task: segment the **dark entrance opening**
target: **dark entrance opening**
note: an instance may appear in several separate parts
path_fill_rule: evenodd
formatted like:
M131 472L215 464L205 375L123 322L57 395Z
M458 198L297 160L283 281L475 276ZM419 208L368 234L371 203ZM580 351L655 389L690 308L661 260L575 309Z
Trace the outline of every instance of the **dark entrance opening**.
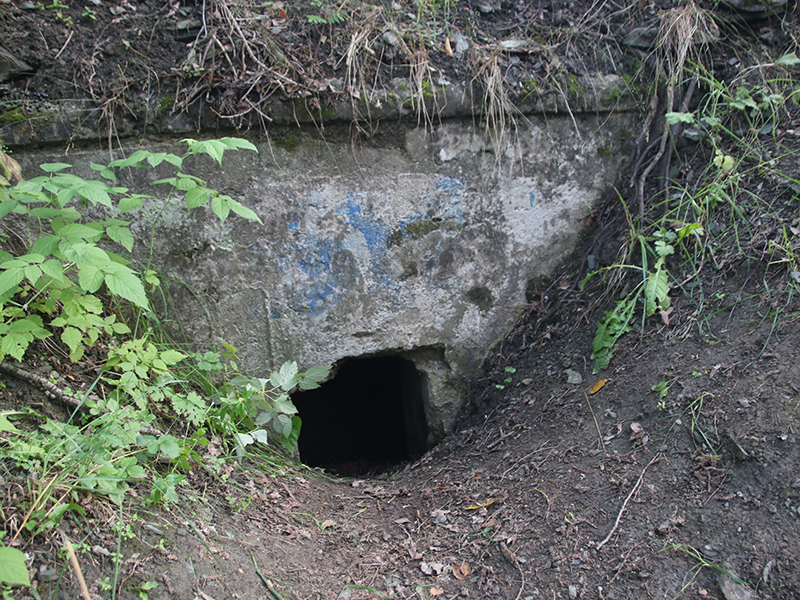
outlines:
M311 466L330 468L349 475L363 474L415 458L426 451L428 432L424 409L428 391L427 380L424 374L417 370L413 362L399 356L379 356L367 358L348 359L342 362L334 378L317 389L295 393L292 397L302 419L299 449L301 461Z

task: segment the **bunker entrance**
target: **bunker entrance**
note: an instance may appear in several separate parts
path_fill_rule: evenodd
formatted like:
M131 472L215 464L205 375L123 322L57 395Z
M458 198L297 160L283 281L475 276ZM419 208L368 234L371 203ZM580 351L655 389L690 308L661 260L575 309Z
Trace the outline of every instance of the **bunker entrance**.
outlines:
M427 377L417 369L413 362L400 356L379 356L375 357L347 359L341 363L334 377L319 388L296 393L292 397L302 419L299 449L301 461L311 466L329 468L347 475L365 474L421 455L427 448L428 429L425 417L425 408L428 392Z

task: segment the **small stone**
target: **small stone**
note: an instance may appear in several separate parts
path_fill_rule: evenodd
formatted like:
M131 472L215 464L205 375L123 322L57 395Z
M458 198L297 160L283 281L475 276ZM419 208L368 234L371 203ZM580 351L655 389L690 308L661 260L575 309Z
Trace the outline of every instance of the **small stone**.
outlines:
M37 579L41 582L47 582L52 581L58 578L58 570L54 568L47 568L44 564L40 565L38 570Z
M567 384L579 385L583 382L583 378L581 374L571 369L566 369L565 372L567 376Z
M569 597L571 600L575 600L578 596L578 589L576 585L569 585L568 588L568 593Z
M157 527L151 524L147 523L143 524L143 528L147 531L156 535L163 535L163 532Z
M682 133L683 137L688 140L694 142L698 142L701 137L699 130L695 128L686 128Z
M746 586L736 581L734 577L738 580L738 576L733 572L728 564L723 563L722 567L725 570L719 573L719 586L723 596L727 600L756 600L757 596Z
M399 43L399 39L393 32L386 30L383 35L383 41L387 44L393 46L397 46Z

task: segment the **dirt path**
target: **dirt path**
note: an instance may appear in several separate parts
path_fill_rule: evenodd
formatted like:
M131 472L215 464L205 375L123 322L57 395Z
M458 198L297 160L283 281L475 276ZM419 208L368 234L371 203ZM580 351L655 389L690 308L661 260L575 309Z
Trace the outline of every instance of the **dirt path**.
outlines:
M672 328L648 326L642 338L633 332L623 339L600 391L588 396L601 377L592 375L588 355L595 326L581 318L585 303L571 302L556 325L529 338L536 312L503 342L485 379L473 391L474 408L453 435L416 462L389 476L357 480L329 480L302 469L266 472L253 465L229 465L214 477L201 470L191 472L181 505L167 510L146 508L134 499L125 508L119 580L123 598L136 598L153 581L159 585L146 592L148 598L504 598L747 598L739 582L724 577L724 568L763 598L799 598L800 492L798 330L796 320L771 321L761 273L756 265L743 289L741 277L717 284L718 294L751 296L751 300L720 311L699 330L688 301L678 301ZM113 581L117 534L109 525L119 517L104 501L86 500L87 520L71 520L65 532L84 543L81 561L92 591L102 598L105 583ZM64 568L60 589L73 598L74 576L51 546L32 547L32 567ZM516 367L513 383L503 384L504 364ZM566 384L567 368L581 375L582 383ZM40 596L47 597L54 584L38 582Z

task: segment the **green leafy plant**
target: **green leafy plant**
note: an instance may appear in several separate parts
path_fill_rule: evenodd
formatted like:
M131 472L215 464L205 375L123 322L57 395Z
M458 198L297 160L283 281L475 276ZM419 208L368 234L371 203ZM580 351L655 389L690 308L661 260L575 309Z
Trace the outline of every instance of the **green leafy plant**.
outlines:
M503 371L508 375L504 379L502 384L495 384L496 389L505 389L506 385L513 381L513 374L518 370L514 367L506 366Z
M268 433L264 426L269 426L278 437L278 441L282 447L291 453L295 451L300 432L301 421L289 395L293 389L307 390L319 387L320 382L328 376L330 370L326 367L313 367L303 373L298 372L297 363L292 361L283 364L279 371L272 372L269 379L251 378L244 376L235 377L226 385L221 388L217 400L219 407L208 420L214 427L233 436L238 454L242 457L247 446L257 442L267 443Z
M312 0L311 5L317 10L319 14L307 14L306 17L309 23L320 25L337 25L345 23L347 19L344 13L339 9L334 9L322 0Z
M287 393L295 387L310 389L328 374L327 369L313 368L298 374L296 363L288 363L266 380L230 376L236 374L236 349L229 345L199 353L179 351L160 333L147 294L161 283L149 263L139 270L126 255L136 244L128 221L117 218L150 202L153 210L143 211L153 230L165 208L181 196L188 211L207 204L222 223L232 214L258 221L257 214L229 196L217 192L183 169L186 157L204 154L221 163L226 150L256 150L251 143L234 137L206 141L184 140L188 150L183 156L141 150L107 165L91 164L100 179L90 180L70 174L66 162L40 165L45 175L23 181L18 165L3 152L4 177L0 184L0 216L6 229L15 232L18 243L0 252L0 359L22 360L35 340L60 341L73 362L81 361L90 347L106 354L102 373L81 396L71 396L78 405L67 422L46 419L31 411L7 411L0 415L0 430L6 432L0 444L9 466L39 474L29 480L28 499L13 510L20 525L13 537L27 530L32 536L59 525L66 512L83 512L78 496L85 491L104 496L120 506L130 486L151 481L150 501L178 502L178 488L185 478L181 471L204 461L194 448L208 444L207 426L227 434L242 454L249 440L268 440L257 431L269 425L285 449L294 449L301 424ZM167 164L174 174L154 183L167 188L166 196L160 199L136 193L116 184L119 169L152 168ZM165 419L182 420L186 436L158 432L156 414ZM7 550L7 564L16 565L14 555ZM20 579L11 572L4 581L15 583ZM135 332L119 315L136 324ZM98 385L103 393L91 394Z
M642 274L642 279L624 299L617 301L614 310L606 313L606 317L599 325L594 339L591 358L595 361L593 370L594 374L608 367L613 353L613 348L619 338L633 329L631 322L640 298L644 304L642 316L642 325L646 318L658 313L667 321L671 303L670 293L669 272L665 265L667 257L675 253L675 247L688 237L700 240L704 230L698 222L678 227L677 231L662 229L654 233L650 240L642 236L635 236L640 241L642 266L616 264L588 274L581 284L582 288L591 277L600 272L612 269L628 269L639 270ZM648 267L648 259L652 254L656 258L651 271Z

